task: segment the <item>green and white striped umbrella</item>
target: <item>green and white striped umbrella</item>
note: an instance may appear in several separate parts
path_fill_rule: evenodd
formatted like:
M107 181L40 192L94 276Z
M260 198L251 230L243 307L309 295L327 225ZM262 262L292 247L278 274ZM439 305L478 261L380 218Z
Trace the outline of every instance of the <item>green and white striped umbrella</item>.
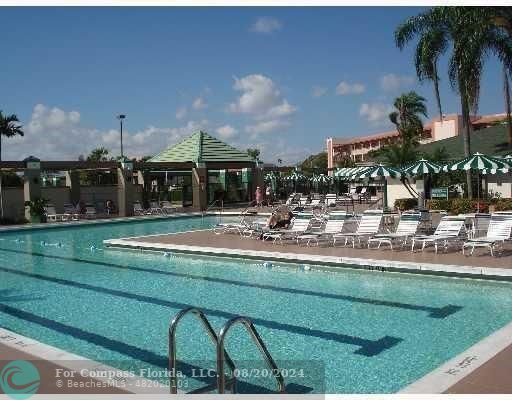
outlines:
M378 165L367 168L368 169L354 176L354 177L362 179L367 178L387 177L396 178L401 178L403 173L398 169L380 164Z
M318 175L314 175L311 179L312 182L320 184L330 184L332 180L333 179L329 176L324 174L320 174Z
M270 171L270 172L266 174L264 178L266 182L277 181L280 177L280 175L274 171Z
M297 170L295 170L291 173L293 174L288 175L285 179L290 180L294 182L299 182L308 180L307 179L307 177L299 171Z
M455 162L444 166L443 171L470 170L480 170L478 171L506 168L510 168L510 166L504 159L500 159L495 157L487 156L481 153L477 152L467 157L460 161Z
M439 173L442 167L439 165L429 161L425 159L421 159L415 163L405 168L404 168L403 172L407 175L412 176L417 176L425 174Z
M334 174L335 177L340 179L344 179L348 180L361 173L367 170L369 167L363 166L365 167L351 167L339 168Z

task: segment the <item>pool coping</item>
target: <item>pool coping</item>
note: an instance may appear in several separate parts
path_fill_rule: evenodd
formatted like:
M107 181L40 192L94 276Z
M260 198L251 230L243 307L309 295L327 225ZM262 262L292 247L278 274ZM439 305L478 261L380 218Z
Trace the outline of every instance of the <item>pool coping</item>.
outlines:
M86 369L90 371L97 369L104 371L112 371L114 376L112 378L96 377L90 379L108 383L115 387L117 382L120 384L125 381L126 386L121 388L133 394L169 394L169 387L163 387L157 382L146 378L125 376L122 370L116 368L44 343L39 341L0 327L0 344L20 352L28 354L33 357L47 361L60 367L75 371L80 375L80 370Z
M76 221L50 222L33 224L31 223L15 225L0 226L0 233L4 232L33 230L57 228L82 226L85 225L96 225L117 223L130 222L147 221L163 219L168 219L190 217L213 216L219 215L224 216L239 216L241 212L229 211L220 212L216 211L200 212L195 211L193 212L184 212L162 215L147 215L124 217L85 219ZM266 215L262 213L258 215Z
M440 394L445 392L451 387L476 370L506 348L512 344L512 322L511 322L481 340L466 350L452 358L443 364L416 381L402 389L396 394Z
M379 259L371 259L351 257L342 257L283 252L261 251L215 247L209 247L160 243L152 243L136 240L144 237L161 236L159 234L134 237L103 240L104 247L115 249L144 251L165 252L173 251L180 253L224 257L230 257L293 263L301 263L340 268L375 270L383 272L395 272L465 278L505 281L512 281L512 269L481 267L447 264L419 263L408 261L394 261ZM184 233L183 232L166 234L171 235Z

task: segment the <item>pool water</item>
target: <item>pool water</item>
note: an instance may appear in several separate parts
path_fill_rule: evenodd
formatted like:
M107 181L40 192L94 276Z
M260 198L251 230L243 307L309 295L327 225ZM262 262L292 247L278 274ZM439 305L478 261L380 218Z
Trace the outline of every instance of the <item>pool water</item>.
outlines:
M159 253L144 253L103 249L103 239L209 228L215 221L215 217L199 218L183 218L8 232L0 233L0 326L43 342L98 361L121 368L147 366L158 369L165 368L167 361L167 331L169 322L176 313L185 307L194 306L203 309L217 332L233 315L249 316L280 367L288 371L287 390L293 393L388 393L398 391L512 320L512 285L503 283L344 269L333 272L276 263L271 266L262 262L175 255L167 257ZM180 366L189 372L195 367L212 367L215 356L213 347L195 319L187 317L177 331ZM245 367L256 366L261 357L241 327L235 327L226 340L226 348L236 364ZM274 381L247 375L239 385L239 391L262 392L273 389ZM194 376L187 381L190 389L205 384L207 378Z

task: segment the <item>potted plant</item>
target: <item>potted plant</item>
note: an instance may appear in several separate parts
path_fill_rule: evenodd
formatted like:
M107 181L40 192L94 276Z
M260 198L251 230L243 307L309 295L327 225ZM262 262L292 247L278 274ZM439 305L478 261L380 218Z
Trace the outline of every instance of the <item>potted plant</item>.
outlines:
M46 213L45 208L49 200L42 198L37 198L30 201L25 201L25 207L29 207L30 221L32 223L37 223L46 222Z

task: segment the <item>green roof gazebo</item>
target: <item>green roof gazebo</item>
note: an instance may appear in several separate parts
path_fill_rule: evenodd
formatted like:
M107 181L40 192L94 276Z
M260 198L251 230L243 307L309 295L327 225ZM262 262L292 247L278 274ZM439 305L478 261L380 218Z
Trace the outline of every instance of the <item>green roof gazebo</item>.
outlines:
M246 153L231 146L203 131L196 131L176 144L169 147L147 161L147 165L155 164L155 170L167 169L164 166L178 163L191 165L192 174L193 207L205 210L209 201L208 194L209 171L218 171L220 184L225 188L227 171L237 170L242 176L242 182L249 198L252 190L253 173L257 171L255 160ZM255 184L259 184L260 176L255 176Z

